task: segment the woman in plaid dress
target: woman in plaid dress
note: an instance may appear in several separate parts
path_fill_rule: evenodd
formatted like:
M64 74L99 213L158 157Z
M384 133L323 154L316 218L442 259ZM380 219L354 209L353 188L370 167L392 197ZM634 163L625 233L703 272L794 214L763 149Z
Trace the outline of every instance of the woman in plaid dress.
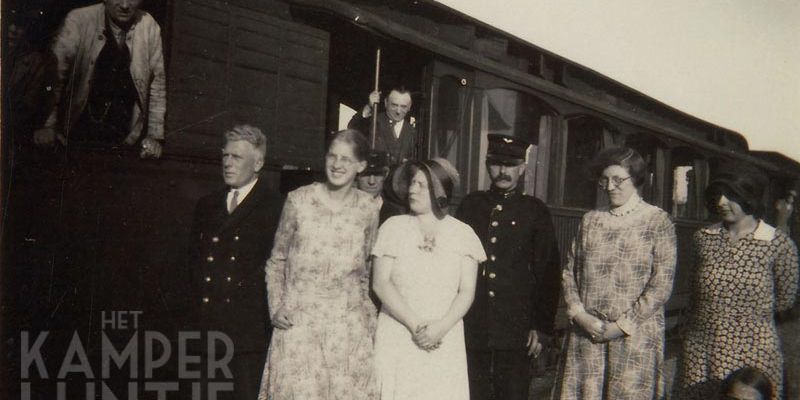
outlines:
M664 395L662 374L664 355L664 305L671 292L676 262L676 239L674 226L666 212L645 202L637 193L637 187L643 184L647 172L645 162L637 152L628 148L610 148L596 156L594 169L600 188L608 195L609 207L588 212L583 218L563 269L562 282L563 292L572 327L565 339L558 383L552 397L561 400L624 399L662 399Z

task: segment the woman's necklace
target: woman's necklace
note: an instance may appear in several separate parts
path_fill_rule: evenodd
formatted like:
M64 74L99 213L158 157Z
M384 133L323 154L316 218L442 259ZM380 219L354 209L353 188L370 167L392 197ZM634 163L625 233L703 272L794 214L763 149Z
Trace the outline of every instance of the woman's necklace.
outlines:
M417 221L421 233L423 238L422 244L418 245L418 248L423 251L428 253L433 252L436 246L436 234L438 230L438 222L426 223L418 217Z
M618 217L626 216L638 210L642 203L643 203L642 199L638 199L634 205L624 210L620 211L620 209L625 208L625 205L621 206L616 209L610 209L608 210L611 215Z

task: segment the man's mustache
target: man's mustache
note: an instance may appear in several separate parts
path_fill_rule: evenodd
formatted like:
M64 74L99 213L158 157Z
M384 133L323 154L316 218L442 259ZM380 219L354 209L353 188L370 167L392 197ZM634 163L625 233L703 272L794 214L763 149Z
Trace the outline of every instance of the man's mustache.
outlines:
M512 179L509 175L503 174L502 173L496 177L495 180L496 181L509 181L509 183Z

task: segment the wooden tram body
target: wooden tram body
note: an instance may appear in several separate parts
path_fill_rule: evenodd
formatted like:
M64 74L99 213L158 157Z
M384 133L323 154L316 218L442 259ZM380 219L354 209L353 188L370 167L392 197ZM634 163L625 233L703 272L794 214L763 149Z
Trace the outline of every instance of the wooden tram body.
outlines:
M711 221L704 205L703 190L715 168L725 160L750 164L772 177L764 202L771 205L779 191L800 176L800 164L783 157L749 151L746 140L739 134L689 116L595 72L433 2L312 0L247 2L204 0L173 0L170 59L170 130L184 130L170 138L170 147L193 154L216 154L219 133L234 120L247 120L262 126L271 137L270 164L277 175L279 167L318 171L326 135L342 125L338 114L343 105L359 111L372 87L371 71L375 48L382 47L382 90L401 85L412 90L420 135L417 151L419 157L445 156L463 173L456 201L470 191L489 188L483 161L487 146L486 134L494 132L523 136L535 144L529 155L529 167L525 179L525 191L546 201L552 211L562 253L566 252L583 213L603 201L595 186L583 173L587 162L600 149L613 145L628 145L640 151L652 171L641 193L646 200L673 213L679 237L679 268L674 293L667 307L671 327L686 305L687 289L684 274L690 261L690 237L697 228ZM230 115L209 121L197 120L198 116L215 116L224 111Z
M284 191L320 175L326 137L340 127L340 109L360 110L372 86L374 49L383 49L382 90L401 85L413 91L413 110L419 134L417 157L448 157L463 175L455 201L471 191L489 188L484 163L488 132L522 135L534 144L530 152L524 191L544 200L551 208L562 253L566 253L583 213L603 201L596 187L582 172L588 160L604 147L627 144L643 154L652 171L641 193L647 201L673 213L679 239L679 268L674 293L666 308L672 328L686 305L687 287L684 276L690 261L692 232L711 220L704 207L703 190L714 170L723 160L749 164L772 176L764 201L771 206L780 190L800 177L800 164L779 155L750 152L743 136L683 113L593 71L436 3L424 1L264 0L171 0L151 3L162 26L167 62L168 84L167 142L163 159L151 162L120 158L117 151L85 150L89 157L77 168L51 177L49 184L59 188L60 216L83 212L89 203L78 187L83 173L92 174L92 180L126 188L113 202L93 201L100 219L122 219L135 230L97 254L107 263L127 263L134 272L135 297L128 300L129 309L142 309L158 315L171 307L170 282L181 281L192 208L197 198L222 185L218 166L223 132L236 122L258 125L268 136L268 162L262 177ZM96 226L70 226L70 233L84 236L87 244L103 234ZM37 253L37 241L20 241L32 253ZM24 183L11 186L19 192L34 191Z

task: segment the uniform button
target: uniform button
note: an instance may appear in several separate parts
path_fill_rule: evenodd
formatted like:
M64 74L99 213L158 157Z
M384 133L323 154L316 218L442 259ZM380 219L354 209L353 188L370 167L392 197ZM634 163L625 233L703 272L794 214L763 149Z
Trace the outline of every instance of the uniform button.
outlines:
M516 221L511 221L511 225L514 226L512 225L516 225Z
M496 221L492 221L491 226L496 227L500 224Z
M502 211L503 207L501 204L497 204L495 207L496 210L501 211Z
M496 276L497 275L493 272L491 273L489 273L489 277L490 279L494 279Z
M490 240L491 243L495 243L497 242L497 238L495 237L491 237Z
M233 281L232 280L232 279L229 275L227 278L226 276L226 281L229 282Z
M207 277L209 276L205 277L205 281L208 282L212 281L211 280L211 277Z
M489 297L495 297L495 295L494 291L491 291L491 289L488 293Z
M207 297L203 297L202 299L203 303L207 303L211 300Z
M237 235L238 236L234 236L234 241L238 241L239 240L239 236Z
M232 262L236 261L236 257L235 256L231 256L230 259L231 263Z
M208 256L207 259L208 262L212 262L214 261L214 257L212 256Z
M225 301L226 303L230 303L230 299L228 298L226 298Z
M490 255L490 259L491 261L495 261L496 260L496 256L494 255Z
M219 237L215 236L212 238L212 242L214 243L218 243L219 241Z

